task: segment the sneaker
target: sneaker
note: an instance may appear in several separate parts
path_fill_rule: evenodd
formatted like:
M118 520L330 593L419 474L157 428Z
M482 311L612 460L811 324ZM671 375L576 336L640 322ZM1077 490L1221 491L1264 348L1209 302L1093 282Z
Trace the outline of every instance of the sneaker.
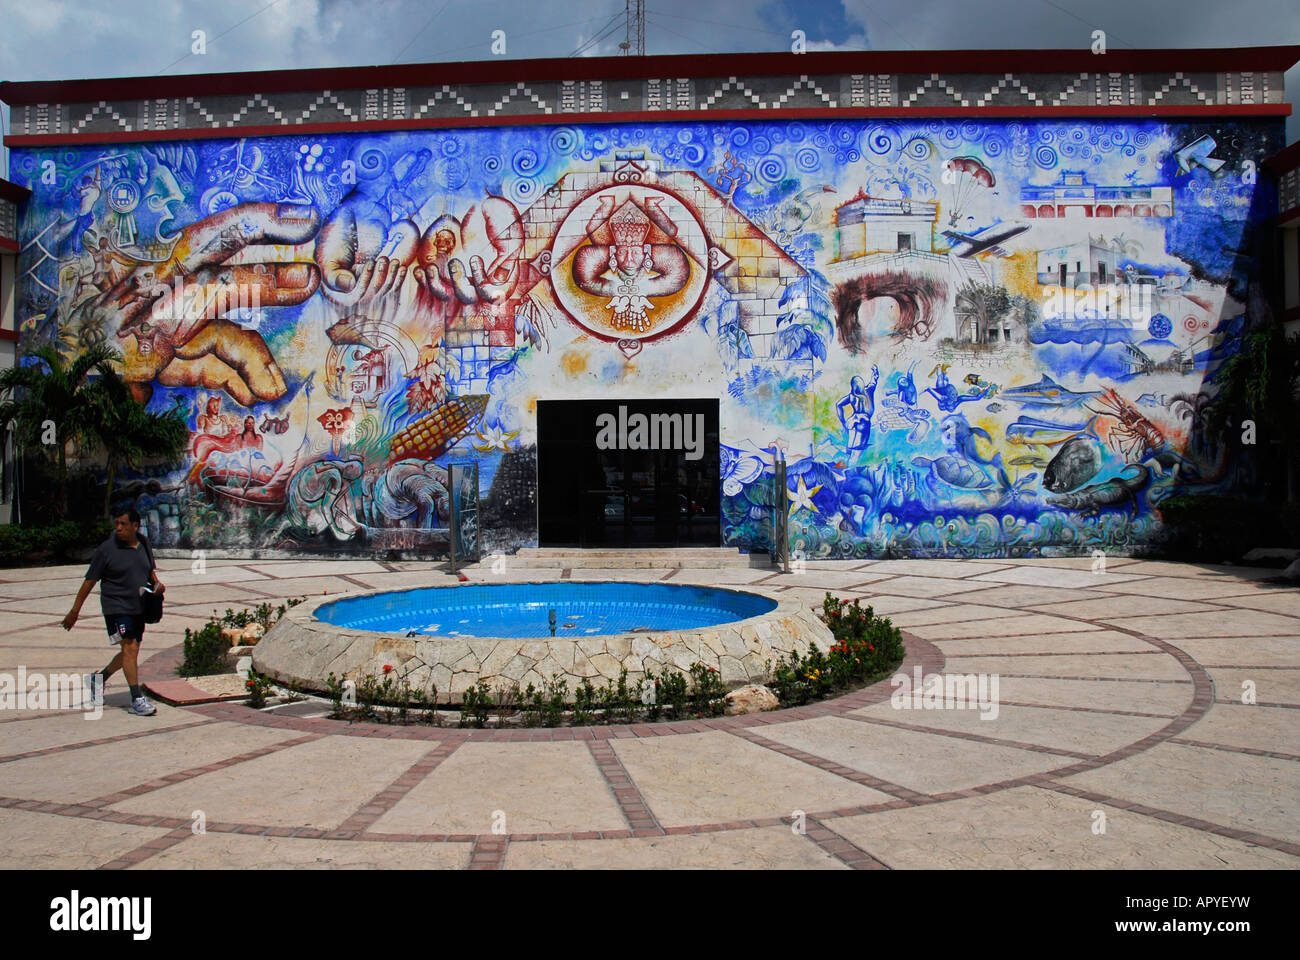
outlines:
M155 705L148 701L145 697L141 696L134 700L128 712L140 716L149 716L153 715L157 712Z
M86 687L89 692L90 702L95 705L99 705L103 703L103 675L97 672L88 674L83 679Z

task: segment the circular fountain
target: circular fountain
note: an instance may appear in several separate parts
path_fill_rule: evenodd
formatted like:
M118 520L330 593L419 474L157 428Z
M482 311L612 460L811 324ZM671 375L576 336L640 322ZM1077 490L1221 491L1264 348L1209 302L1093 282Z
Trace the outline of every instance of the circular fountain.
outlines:
M599 686L626 671L632 684L648 671L686 671L697 662L716 669L728 687L767 680L768 665L791 652L805 653L812 641L825 650L834 642L827 627L797 598L752 587L741 590L681 584L611 582L550 581L467 585L376 591L308 601L288 611L255 648L254 667L277 681L322 690L330 672L343 679L391 672L418 689L436 685L439 697L457 699L481 678L492 687L541 685L558 676L573 688L585 678Z

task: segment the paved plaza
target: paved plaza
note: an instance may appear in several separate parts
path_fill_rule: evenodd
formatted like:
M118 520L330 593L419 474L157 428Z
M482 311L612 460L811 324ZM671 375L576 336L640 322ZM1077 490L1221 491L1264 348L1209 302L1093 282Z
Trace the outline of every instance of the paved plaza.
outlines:
M1275 570L1113 559L1095 574L1092 559L840 561L809 564L805 573L780 574L763 567L722 569L526 567L512 557L500 573L484 563L467 571L473 581L558 578L766 585L819 605L825 592L862 598L904 630L909 655L900 672L997 675L998 711L895 709L889 682L841 698L770 714L641 725L501 731L343 723L325 719L311 702L256 713L238 702L160 708L153 718L130 716L122 674L110 679L103 716L23 709L0 712L0 865L6 868L349 867L452 868L643 867L714 868L1296 868L1300 861L1300 591L1271 582ZM173 678L185 627L199 628L211 612L326 592L455 583L444 567L414 562L210 560L200 577L186 560L160 560L169 605L165 622L146 631L141 674L145 683ZM60 627L85 567L0 570L0 673L84 672L104 666L110 654L95 596L70 634Z

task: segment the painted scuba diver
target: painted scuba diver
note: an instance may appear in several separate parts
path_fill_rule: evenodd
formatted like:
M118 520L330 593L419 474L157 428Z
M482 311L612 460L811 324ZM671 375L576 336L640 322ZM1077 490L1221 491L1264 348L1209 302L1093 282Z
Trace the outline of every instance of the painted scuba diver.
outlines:
M872 366L873 377L868 386L858 375L852 378L849 392L837 402L836 408L846 435L846 455L855 466L866 454L870 439L872 417L875 411L875 391L879 381L879 370L877 365Z
M941 411L952 414L962 403L988 398L997 390L996 385L979 380L973 393L959 394L957 388L949 380L946 372L949 365L940 363L931 372L932 376L937 372L935 386L926 388L926 392L934 396ZM978 383L983 383L982 387Z

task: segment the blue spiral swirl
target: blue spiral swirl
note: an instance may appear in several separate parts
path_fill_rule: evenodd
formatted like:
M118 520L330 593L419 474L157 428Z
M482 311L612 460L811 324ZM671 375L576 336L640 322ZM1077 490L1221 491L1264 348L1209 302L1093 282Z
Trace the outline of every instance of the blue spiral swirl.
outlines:
M812 173L821 169L821 157L819 152L813 148L809 147L803 147L798 150L795 155L795 163L798 170L805 173Z
M550 148L557 154L564 156L571 156L578 147L581 141L580 133L572 127L560 127L551 132L549 139Z
M515 152L511 166L515 173L521 177L528 177L537 171L540 164L540 159L536 151L528 147L524 147Z
M519 177L513 179L507 184L506 191L508 198L518 203L531 203L538 194L540 188L539 183L535 178L527 177Z
M770 154L757 161L756 174L760 179L770 184L776 184L786 178L786 162L780 155Z

